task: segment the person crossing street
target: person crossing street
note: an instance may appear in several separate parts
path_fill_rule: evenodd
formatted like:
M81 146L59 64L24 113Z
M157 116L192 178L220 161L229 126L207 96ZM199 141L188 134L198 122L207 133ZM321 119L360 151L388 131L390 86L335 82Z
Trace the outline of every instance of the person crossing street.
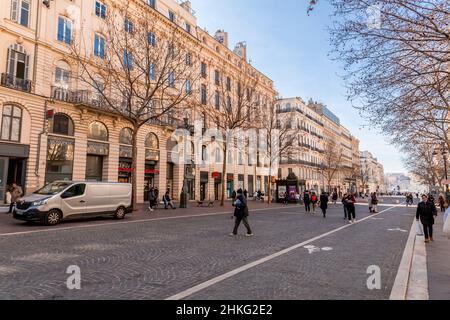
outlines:
M421 222L423 226L424 233L425 239L425 243L429 243L430 241L434 241L433 236L433 226L435 222L435 217L437 217L437 210L434 202L430 201L427 195L422 195L422 202L420 202L417 208L416 217L417 222Z
M235 224L234 229L230 236L237 236L238 232L238 229L242 221L247 230L246 236L249 237L253 236L253 233L249 224L248 220L249 212L246 199L243 195L243 191L240 188L237 192L237 196L236 201L232 204L235 208L234 213L235 220Z

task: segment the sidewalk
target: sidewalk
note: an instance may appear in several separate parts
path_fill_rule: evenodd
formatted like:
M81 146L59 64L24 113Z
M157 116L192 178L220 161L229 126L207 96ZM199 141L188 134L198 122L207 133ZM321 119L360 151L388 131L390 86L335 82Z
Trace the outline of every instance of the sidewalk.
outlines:
M450 300L450 240L443 233L443 218L441 213L437 218L434 228L434 242L426 246L427 256L427 261L429 285L429 292L430 300Z

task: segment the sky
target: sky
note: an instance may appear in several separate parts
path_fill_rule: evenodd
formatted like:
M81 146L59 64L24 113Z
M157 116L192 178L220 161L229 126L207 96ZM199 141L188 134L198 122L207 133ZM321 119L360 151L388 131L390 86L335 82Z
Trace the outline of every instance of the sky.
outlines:
M229 45L232 50L237 42L246 41L248 58L255 67L274 81L276 89L283 98L300 96L305 102L310 98L323 103L340 118L342 124L350 130L354 136L360 139L360 151L368 150L385 166L385 173L406 172L402 159L396 148L388 144L387 139L362 118L347 99L343 80L339 75L343 73L340 63L330 60L329 55L331 49L327 27L331 22L330 15L332 10L327 1L321 0L309 17L306 13L309 0L230 0L226 1L208 0L191 0L198 20L198 25L213 35L217 29L223 29L229 33Z

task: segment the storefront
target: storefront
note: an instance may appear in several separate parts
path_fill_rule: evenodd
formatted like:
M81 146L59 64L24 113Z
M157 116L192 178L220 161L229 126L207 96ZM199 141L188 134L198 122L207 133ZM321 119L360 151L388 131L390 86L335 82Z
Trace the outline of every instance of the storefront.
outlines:
M60 180L67 181L71 181L73 176L74 147L74 139L68 139L64 138L51 136L48 138L47 151L46 174L45 182L49 183Z
M119 137L119 143L121 144L119 148L119 155L118 182L123 183L131 183L132 177L132 151L133 131L129 128L125 128L121 130Z
M215 200L219 200L219 197L221 193L220 188L221 190L222 178L222 173L217 172L213 172L212 175L213 180L214 178L214 198Z
M232 198L233 190L234 192L234 175L232 174L227 174L227 198Z
M255 191L254 190L254 176L252 175L248 175L248 191L250 196L254 196L253 195Z
M103 181L103 170L105 159L109 154L109 144L88 141L87 151L86 168L86 181Z
M27 160L29 156L29 146L25 145L6 143L0 143L0 203L3 203L5 198L5 193L8 186L15 182L21 186L25 193L25 188L26 170Z
M209 173L207 172L202 172L204 171L200 172L200 201L205 201L207 197L207 191L209 179Z
M144 190L144 200L148 202L148 192L150 188L155 187L155 177L159 174L159 170L156 170L156 166L160 160L159 141L157 137L154 133L149 133L145 140L145 148L146 146L145 155L145 167Z
M245 176L243 174L239 174L238 177L238 189L246 190L245 189L244 184Z
M257 176L256 186L256 190L258 191L262 191L260 192L264 191L262 189L262 178L261 176Z

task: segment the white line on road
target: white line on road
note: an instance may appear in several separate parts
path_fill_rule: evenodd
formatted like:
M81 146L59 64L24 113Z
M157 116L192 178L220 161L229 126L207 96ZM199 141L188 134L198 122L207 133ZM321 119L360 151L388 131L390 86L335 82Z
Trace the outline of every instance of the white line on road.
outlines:
M286 254L299 248L302 248L307 245L313 242L340 231L353 226L353 225L348 224L341 227L335 229L323 234L278 252L238 268L219 276L197 285L184 291L167 298L164 300L180 300L185 298L216 284L254 267L255 267L269 261ZM377 214L363 218L354 224L357 224L393 209L397 207L395 205L390 208L382 211Z
M227 212L222 212L202 214L194 215L178 216L159 218L142 219L133 221L115 222L102 223L85 225L76 226L72 227L56 228L49 228L37 230L20 232L6 233L0 234L0 237L5 236L14 236L19 235L40 233L61 231L90 228L106 226L129 224L158 221L189 218L202 217L220 215L229 214L233 214L232 210ZM259 209L255 209L251 210L252 212L267 211L277 209L275 206L271 208Z

